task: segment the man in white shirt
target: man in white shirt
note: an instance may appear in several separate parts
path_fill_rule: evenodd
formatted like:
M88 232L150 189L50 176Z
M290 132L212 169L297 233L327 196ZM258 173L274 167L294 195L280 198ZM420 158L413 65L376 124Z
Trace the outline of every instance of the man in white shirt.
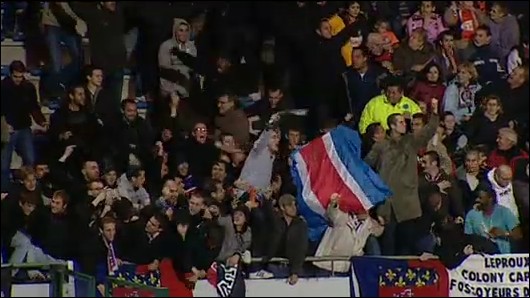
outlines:
M496 194L498 202L498 204L503 206L507 208L519 219L519 213L517 205L515 199L513 191L512 181L513 177L513 173L510 167L511 166L503 165L493 169L487 174L487 178Z

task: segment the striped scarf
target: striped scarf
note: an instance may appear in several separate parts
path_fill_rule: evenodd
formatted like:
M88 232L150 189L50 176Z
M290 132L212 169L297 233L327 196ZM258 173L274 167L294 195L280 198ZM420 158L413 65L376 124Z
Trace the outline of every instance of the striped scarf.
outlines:
M107 254L107 264L108 274L112 276L115 275L116 271L118 271L119 267L117 262L117 258L116 258L114 249L113 244L112 242L108 242L104 237L104 242L108 249Z

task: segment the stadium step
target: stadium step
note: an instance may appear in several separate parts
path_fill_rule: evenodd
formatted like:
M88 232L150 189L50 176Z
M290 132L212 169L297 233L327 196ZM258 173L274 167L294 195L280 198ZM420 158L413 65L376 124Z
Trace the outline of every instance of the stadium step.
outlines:
M24 42L5 38L1 43L1 56L0 60L2 65L8 65L14 60L19 60L26 63L26 51L24 47Z

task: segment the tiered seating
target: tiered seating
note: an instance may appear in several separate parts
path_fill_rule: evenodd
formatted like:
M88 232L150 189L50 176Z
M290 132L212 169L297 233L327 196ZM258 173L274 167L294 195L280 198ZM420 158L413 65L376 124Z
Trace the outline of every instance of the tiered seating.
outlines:
M8 75L8 67L10 63L14 60L20 60L26 64L26 51L24 47L24 43L23 39L16 41L12 39L4 39L1 43L1 75L2 79ZM29 79L35 84L38 90L40 81L40 80L44 72L40 69L35 69L30 71ZM130 70L126 69L125 71L123 88L122 93L122 98L127 98L128 96L129 85L131 74ZM85 57L89 57L88 40L83 38L83 42ZM143 103L138 106L144 110L147 107ZM48 113L50 109L46 109Z
M26 64L26 51L24 45L24 35L16 35L11 38L5 38L2 35L1 42L1 79L10 74L9 73L9 64L15 60L20 60ZM35 84L38 91L39 89L40 80L44 72L41 69L30 70L30 73L28 79ZM127 98L128 96L129 83L131 74L131 70L125 70L124 81L122 94L122 98ZM49 116L59 107L52 101L50 101L51 104L42 107L43 114L49 119ZM12 169L16 169L20 167L22 163L21 159L15 152L13 155L11 167ZM88 39L84 38L83 41L84 56L88 58L90 56L88 44ZM145 102L139 102L139 111L142 116L145 116L147 106ZM40 93L38 97L40 102ZM2 10L2 16L3 14L3 8Z

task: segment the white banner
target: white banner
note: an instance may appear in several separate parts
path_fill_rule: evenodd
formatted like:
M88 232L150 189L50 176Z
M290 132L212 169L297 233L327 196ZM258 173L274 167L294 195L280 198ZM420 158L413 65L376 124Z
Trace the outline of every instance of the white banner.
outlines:
M290 286L285 279L253 280L246 280L246 297L331 297L350 297L349 277L331 277L329 278L301 278L296 285ZM198 281L193 292L194 297L218 297L215 288L205 280Z
M449 293L451 297L530 297L529 286L530 279L529 268L529 254L507 254L503 255L473 255L469 257L455 269L449 271Z

